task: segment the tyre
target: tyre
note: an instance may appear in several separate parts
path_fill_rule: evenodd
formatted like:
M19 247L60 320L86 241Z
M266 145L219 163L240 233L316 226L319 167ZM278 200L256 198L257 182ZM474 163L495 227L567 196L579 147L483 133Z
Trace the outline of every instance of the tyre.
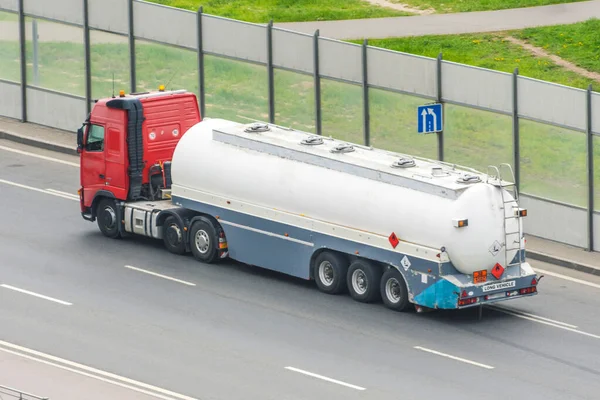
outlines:
M172 216L168 216L163 225L163 241L166 248L172 253L181 255L185 253L186 250L183 227L176 217Z
M389 268L383 275L380 286L380 291L383 302L387 308L397 311L402 311L406 309L409 304L408 292L404 278L399 271L394 268Z
M116 202L112 199L108 198L104 198L100 200L96 209L96 218L99 229L106 237L113 238L120 238L119 225L119 217Z
M380 292L379 288L382 274L381 269L376 265L366 260L356 260L349 267L347 275L347 283L348 289L352 298L357 301L367 303L379 300L380 296Z
M346 289L346 281L345 279L348 268L348 263L345 257L337 253L325 251L317 256L313 263L313 275L319 290L324 293L331 294L336 294L343 293Z
M217 246L218 240L216 230L213 225L202 220L197 220L192 225L189 236L189 242L192 253L197 260L207 263L214 263L218 258L218 251Z

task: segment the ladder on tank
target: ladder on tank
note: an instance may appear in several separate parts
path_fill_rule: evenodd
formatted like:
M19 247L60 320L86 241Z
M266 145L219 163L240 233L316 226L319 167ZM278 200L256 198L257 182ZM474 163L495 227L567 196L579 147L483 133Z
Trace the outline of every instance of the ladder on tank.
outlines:
M523 261L523 254L522 239L523 235L520 218L519 209L515 210L507 214L506 205L515 202L519 204L518 190L515 182L515 178L513 170L509 163L501 163L499 168L495 166L488 166L488 171L486 183L489 183L499 188L501 194L503 215L504 249L506 268L511 266L520 265ZM507 168L510 175L511 181L503 184L501 172L503 165ZM507 221L514 220L516 221L517 230L508 232L507 229ZM511 262L508 257L509 251L517 250L518 257L516 262ZM512 189L513 200L506 200L505 195L505 189L508 193L509 189ZM509 245L509 236L517 234L517 240L513 240ZM495 176L489 173L490 169L496 172ZM518 246L514 247L515 243Z

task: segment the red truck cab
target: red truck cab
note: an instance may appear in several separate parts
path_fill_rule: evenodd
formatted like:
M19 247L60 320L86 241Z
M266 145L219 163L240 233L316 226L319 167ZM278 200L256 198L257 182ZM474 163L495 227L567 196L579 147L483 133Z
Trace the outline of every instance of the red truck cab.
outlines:
M161 86L158 92L135 93L127 95L122 90L119 96L98 100L77 135L78 149L80 156L80 188L79 192L81 212L84 219L94 221L98 214L98 205L106 201L133 201L158 199L159 190L171 188L170 165L175 147L182 136L186 131L201 120L197 99L194 93L183 90L167 91Z

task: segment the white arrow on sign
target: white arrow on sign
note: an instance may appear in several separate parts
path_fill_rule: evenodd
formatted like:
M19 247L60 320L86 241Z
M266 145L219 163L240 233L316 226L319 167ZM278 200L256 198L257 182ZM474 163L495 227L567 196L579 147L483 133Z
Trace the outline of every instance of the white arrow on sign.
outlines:
M434 131L437 127L437 117L433 110L434 109L428 108L427 110L429 114L433 116L433 121Z
M427 112L424 108L421 114L422 116L422 120L423 128L426 132L427 131L426 122Z

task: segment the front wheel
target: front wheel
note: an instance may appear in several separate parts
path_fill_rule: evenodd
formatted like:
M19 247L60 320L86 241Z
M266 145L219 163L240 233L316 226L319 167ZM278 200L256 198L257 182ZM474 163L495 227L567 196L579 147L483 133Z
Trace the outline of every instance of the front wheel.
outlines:
M214 226L202 220L195 221L190 229L189 240L192 253L197 260L207 263L214 263L219 257L217 246L218 240L217 233Z
M119 226L119 221L116 203L113 199L103 198L100 201L97 207L96 212L97 223L100 231L107 237L114 239L120 237Z
M399 271L394 268L389 268L383 275L380 286L380 290L383 302L387 308L397 311L402 311L406 309L409 303L408 292L405 281Z

